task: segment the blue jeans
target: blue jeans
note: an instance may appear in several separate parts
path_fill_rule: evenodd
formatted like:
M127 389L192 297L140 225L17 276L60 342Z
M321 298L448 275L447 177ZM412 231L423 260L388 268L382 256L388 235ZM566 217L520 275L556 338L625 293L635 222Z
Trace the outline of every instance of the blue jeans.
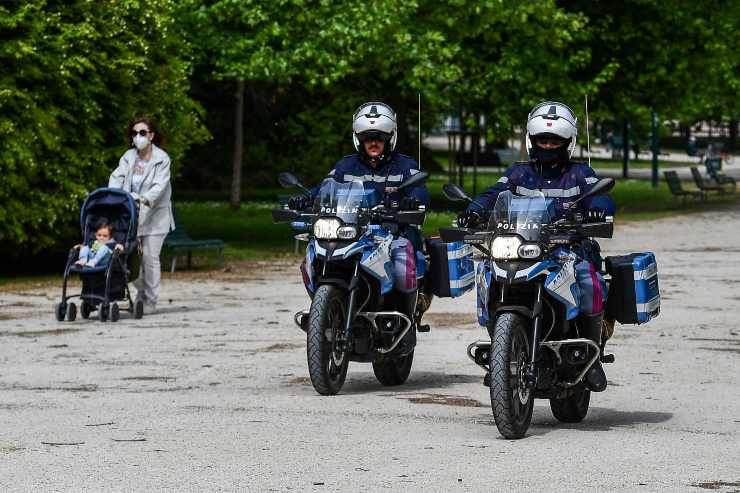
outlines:
M78 259L85 261L86 264L92 262L96 266L102 266L107 264L112 254L112 250L106 246L104 244L98 248L97 252L93 255L92 249L88 246L81 247Z

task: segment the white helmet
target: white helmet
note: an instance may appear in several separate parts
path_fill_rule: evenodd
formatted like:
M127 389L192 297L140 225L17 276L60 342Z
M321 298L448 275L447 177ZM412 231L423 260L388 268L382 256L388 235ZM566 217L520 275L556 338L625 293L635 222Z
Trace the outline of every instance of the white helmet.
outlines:
M371 132L375 133L389 144L389 148L383 151L389 153L395 150L397 139L397 131L396 114L389 106L381 102L368 102L361 105L355 112L353 116L353 141L355 148L358 152L363 153L365 149L361 145L362 138L359 136L366 132Z
M561 138L567 142L568 148L568 157L572 156L576 144L577 130L577 119L571 108L561 102L546 101L538 104L529 112L527 119L527 125L526 146L528 154L532 157L533 138L544 134Z

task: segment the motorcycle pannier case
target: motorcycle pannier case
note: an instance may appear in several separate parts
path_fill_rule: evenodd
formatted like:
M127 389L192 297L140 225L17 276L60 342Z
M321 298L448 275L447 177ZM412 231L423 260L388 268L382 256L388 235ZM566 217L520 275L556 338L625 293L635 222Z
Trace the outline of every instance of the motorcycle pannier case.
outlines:
M657 265L654 254L650 252L644 253L633 253L629 255L605 257L606 269L611 276L609 287L606 310L607 317L614 319L623 324L639 324L647 322L658 315L660 310L660 300Z
M472 247L462 242L445 243L438 239L432 239L427 242L430 259L430 271L428 275L432 293L439 297L457 297L471 290L475 285L475 273Z

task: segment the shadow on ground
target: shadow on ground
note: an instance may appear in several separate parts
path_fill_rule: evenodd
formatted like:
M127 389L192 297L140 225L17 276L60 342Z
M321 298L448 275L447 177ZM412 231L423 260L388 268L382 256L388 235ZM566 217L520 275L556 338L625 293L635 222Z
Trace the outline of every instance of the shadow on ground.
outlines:
M417 393L421 390L427 391L431 391L459 384L475 383L477 382L482 384L482 376L462 374L451 374L432 372L412 372L407 382L402 385L393 387L389 387L381 385L374 376L372 372L372 368L369 364L367 367L369 371L367 376L349 375L341 393L349 395L365 393L391 393L398 395L412 393Z
M581 423L563 423L556 420L552 415L548 407L536 407L534 413L531 424L526 436L540 436L556 430L563 429L588 432L601 431L609 431L619 428L632 428L641 425L647 425L663 423L668 421L673 417L673 413L665 412L639 411L624 411L606 408L591 407L587 416ZM476 419L477 423L496 427L495 422L492 416L487 420Z

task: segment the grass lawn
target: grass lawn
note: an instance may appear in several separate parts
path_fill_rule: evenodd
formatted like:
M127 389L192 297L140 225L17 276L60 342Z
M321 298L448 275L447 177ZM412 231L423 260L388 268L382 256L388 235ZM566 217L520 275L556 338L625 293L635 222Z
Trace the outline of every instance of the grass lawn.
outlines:
M180 220L194 239L220 238L227 243L226 254L227 261L253 260L294 255L294 233L287 224L273 224L269 210L277 206L277 202L246 202L239 211L232 211L226 202L177 202L176 206ZM648 181L632 180L619 180L611 194L618 206L617 222L655 219L680 214L705 211L735 203L740 199L740 195L713 198L707 203L682 205L680 201L672 196L664 183L654 190ZM428 213L424 229L425 235L436 234L440 227L448 226L464 204L448 202L441 192L443 184L448 181L444 174L435 174L429 180L428 187L432 196L432 212ZM500 175L496 174L479 175L478 188L479 192L493 184ZM465 189L472 194L472 176L467 176ZM298 256L302 254L305 244L300 244Z

